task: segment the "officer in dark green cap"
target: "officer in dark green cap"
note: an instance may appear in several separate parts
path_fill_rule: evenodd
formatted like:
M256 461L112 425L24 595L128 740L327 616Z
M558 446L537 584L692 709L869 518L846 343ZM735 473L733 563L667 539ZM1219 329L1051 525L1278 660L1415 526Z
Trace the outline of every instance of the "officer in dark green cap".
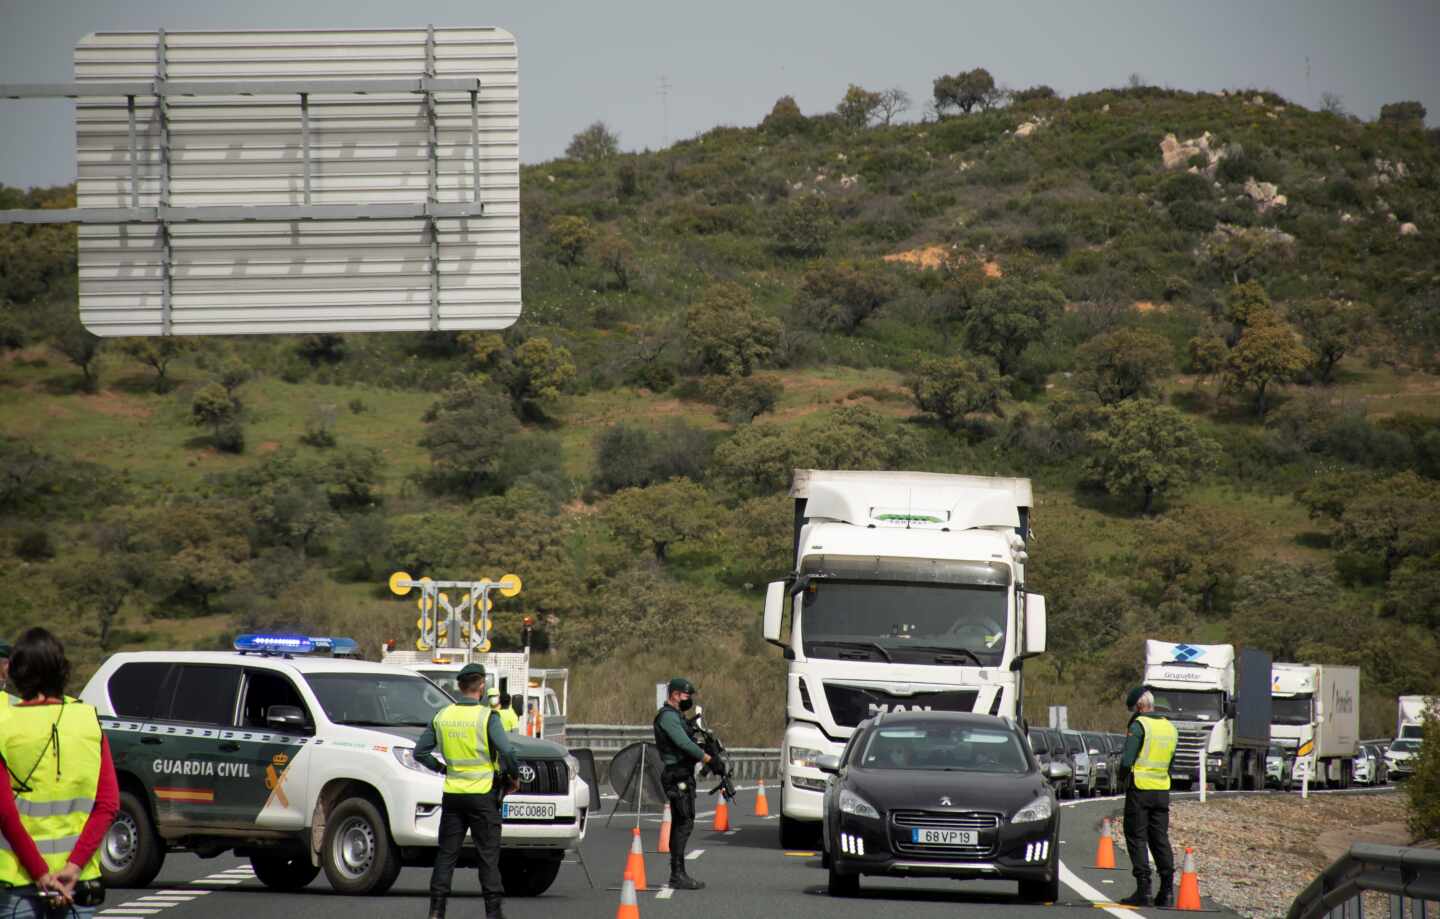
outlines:
M706 885L689 876L686 869L685 850L695 822L695 768L697 764L710 763L711 759L693 740L693 723L682 714L692 708L696 688L687 678L675 677L669 681L667 701L658 711L653 724L656 745L664 766L661 776L661 783L672 810L672 824L670 841L671 871L668 887L683 890L698 890Z
M485 903L485 919L503 919L502 903L503 887L499 866L502 825L500 802L502 784L511 792L519 790L518 765L499 714L481 701L485 693L486 672L482 664L468 663L456 675L460 696L455 703L439 711L418 741L413 755L418 762L445 775L436 858L430 886L429 919L444 919L454 871L467 832L473 835L479 857L479 876ZM443 764L433 755L437 747L444 758Z
M1168 720L1154 716L1154 697L1146 687L1136 687L1127 694L1126 707L1133 712L1119 770L1125 793L1123 826L1137 891L1121 901L1125 905L1170 907L1173 902L1173 855L1168 832L1170 796L1169 771L1178 740L1178 732ZM1154 899L1150 897L1150 860L1147 850L1153 854L1159 878L1159 888Z

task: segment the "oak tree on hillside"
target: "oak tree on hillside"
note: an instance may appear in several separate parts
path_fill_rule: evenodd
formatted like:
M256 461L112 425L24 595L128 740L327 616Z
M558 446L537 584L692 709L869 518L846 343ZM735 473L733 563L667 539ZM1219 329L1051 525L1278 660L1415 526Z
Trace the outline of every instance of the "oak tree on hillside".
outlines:
M855 84L850 84L845 94L837 106L836 111L843 125L853 130L864 129L880 111L882 103L881 93L869 91Z
M96 392L99 382L98 365L105 342L86 328L73 308L56 308L54 318L50 321L49 337L51 346L79 369L82 375L82 389L87 392Z
M170 364L181 355L195 350L196 345L193 339L173 336L127 339L122 343L121 350L135 360L151 368L155 374L155 392L163 393L169 390L167 374Z
M911 96L904 89L896 87L879 92L878 113L884 126L889 126L896 117L909 109L912 104Z
M693 368L703 373L739 376L748 376L769 358L782 331L780 322L760 312L748 290L732 282L720 282L709 287L698 301L687 309L684 319L686 350Z
M573 266L579 264L586 252L596 239L596 231L586 218L573 215L563 215L552 218L546 225L546 245L553 258L562 265Z
M1138 494L1142 500L1142 513L1150 514L1155 498L1169 494L1185 484L1196 481L1217 463L1220 448L1212 439L1200 433L1192 421L1175 408L1146 399L1130 399L1106 409L1103 427L1088 436L1092 454L1086 461L1087 472L1102 483L1110 494Z
M1314 356L1314 377L1323 384L1332 384L1337 365L1346 354L1363 344L1369 327L1370 311L1361 304L1327 298L1301 301L1292 305L1288 317L1300 331L1306 345Z
M1189 506L1145 526L1138 543L1137 568L1145 582L1145 598L1155 604L1178 602L1207 616L1224 607L1247 556L1244 522L1211 507Z
M933 93L936 110L941 114L956 109L967 114L977 107L988 109L993 103L997 90L993 76L985 68L977 68L952 75L946 75L936 78L933 83Z
M619 151L619 135L611 131L603 121L596 121L573 136L566 150L566 157L586 162L595 162L615 156Z
M961 430L971 416L981 412L1001 416L1000 401L1006 393L1006 385L992 361L983 357L971 359L958 355L924 361L908 383L918 408L934 415L950 431Z
M804 130L808 125L808 121L802 112L793 96L787 95L779 98L774 104L771 110L760 123L759 128L769 133L784 135Z
M822 330L832 330L851 334L868 318L897 296L899 289L882 262L845 260L837 262L822 262L808 269L801 283L801 308L812 324Z
M1027 346L1040 340L1052 322L1059 316L1064 304L1064 296L1058 289L1044 282L1004 278L984 286L976 293L966 319L964 338L971 350L992 357L1002 375L1012 375L1017 368L1021 354Z
M237 453L242 452L244 441L243 433L239 427L240 407L224 387L217 383L210 383L197 390L192 397L190 419L193 425L210 428L213 444L219 449Z
M1079 347L1076 354L1077 372L1080 385L1094 393L1103 404L1110 405L1136 396L1154 395L1158 383L1174 372L1172 348L1168 339L1157 333L1143 329L1123 327L1097 336Z
M483 494L493 486L504 441L519 429L509 396L483 376L463 377L442 393L424 414L426 429L418 443L429 451L432 467L432 478L437 486L466 495Z
M1224 375L1225 389L1236 392L1253 391L1256 414L1263 417L1268 409L1267 397L1270 385L1292 380L1308 367L1315 357L1295 340L1295 335L1289 326L1280 321L1271 321L1264 324L1249 326L1228 355Z
M651 552L657 562L666 562L671 547L679 543L700 538L713 528L720 511L713 498L703 487L686 479L681 478L643 488L627 488L616 493L605 505L602 511L602 519L620 541L636 552Z

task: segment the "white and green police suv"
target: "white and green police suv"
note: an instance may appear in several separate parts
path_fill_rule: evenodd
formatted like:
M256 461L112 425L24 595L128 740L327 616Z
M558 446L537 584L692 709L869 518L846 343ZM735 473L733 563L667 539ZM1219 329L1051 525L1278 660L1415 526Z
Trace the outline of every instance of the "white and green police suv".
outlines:
M97 708L112 752L121 793L120 812L101 849L102 874L112 887L146 886L155 878L168 851L191 851L207 857L230 851L250 859L259 880L274 889L293 890L308 885L323 869L333 889L352 894L385 892L403 867L431 865L436 849L443 779L414 761L413 746L428 722L451 699L427 677L397 666L339 658L347 640L266 635L237 638L237 652L137 652L112 655L85 687L81 699ZM590 794L573 757L554 742L512 735L520 765L520 791L505 798L501 869L506 890L512 896L538 896L553 883L565 851L583 839ZM334 651L335 657L305 656L318 647ZM461 864L475 859L474 848L467 848Z

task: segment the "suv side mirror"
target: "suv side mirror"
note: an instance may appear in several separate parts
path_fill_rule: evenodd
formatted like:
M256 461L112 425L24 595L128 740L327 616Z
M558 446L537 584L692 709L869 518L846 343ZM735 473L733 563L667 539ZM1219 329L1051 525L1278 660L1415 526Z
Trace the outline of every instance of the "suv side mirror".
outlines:
M294 732L304 730L307 726L305 714L299 707L286 705L273 705L266 708L265 717L267 726L279 730Z
M838 774L840 766L840 760L838 756L830 755L821 755L814 760L815 768L827 774Z
M763 636L767 642L784 648L785 644L781 641L780 636L784 605L786 598L786 581L769 582L767 589L763 622Z
M1042 594L1025 593L1025 632L1023 640L1022 658L1043 654L1046 650L1046 637L1047 627L1045 598Z

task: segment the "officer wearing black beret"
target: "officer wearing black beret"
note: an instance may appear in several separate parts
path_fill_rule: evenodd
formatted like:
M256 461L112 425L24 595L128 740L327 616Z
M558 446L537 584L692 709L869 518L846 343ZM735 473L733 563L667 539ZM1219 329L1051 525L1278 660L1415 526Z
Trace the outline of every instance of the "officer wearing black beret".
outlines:
M682 713L692 708L696 688L688 679L677 677L669 680L667 702L660 707L654 720L655 743L664 765L661 777L662 786L672 809L670 888L684 890L701 890L705 885L689 876L686 869L685 850L695 822L695 768L697 764L708 764L712 759L693 741L693 724Z

